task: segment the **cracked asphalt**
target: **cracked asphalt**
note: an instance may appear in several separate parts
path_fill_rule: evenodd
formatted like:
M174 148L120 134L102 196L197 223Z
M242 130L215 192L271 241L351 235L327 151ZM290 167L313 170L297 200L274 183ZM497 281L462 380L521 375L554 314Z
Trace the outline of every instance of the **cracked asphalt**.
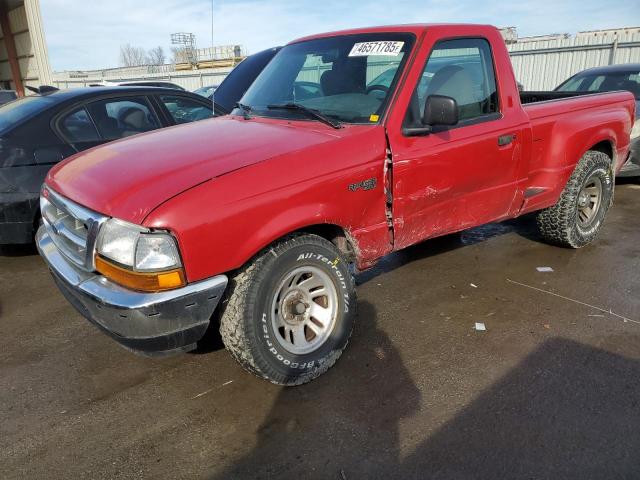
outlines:
M121 348L78 315L62 297L33 248L1 248L0 263L0 479L64 479L75 478L338 479L412 478L437 479L533 479L640 478L640 220L640 186L629 181L617 187L616 200L598 242L577 252L546 245L538 239L532 217L487 226L425 242L385 258L375 269L358 274L359 318L346 353L328 373L305 387L280 388L246 374L218 344L214 334L200 352L163 359L140 358ZM486 324L486 331L474 331L475 322ZM553 267L553 272L537 272L540 266Z

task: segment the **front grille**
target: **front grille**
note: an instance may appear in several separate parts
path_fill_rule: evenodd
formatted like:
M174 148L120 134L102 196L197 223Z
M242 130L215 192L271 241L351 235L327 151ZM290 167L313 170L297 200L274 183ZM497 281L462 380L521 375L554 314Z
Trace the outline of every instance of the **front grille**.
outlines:
M46 187L41 196L41 213L46 230L53 242L61 253L76 265L91 272L94 268L93 262L95 242L99 228L106 217L89 210L62 197Z

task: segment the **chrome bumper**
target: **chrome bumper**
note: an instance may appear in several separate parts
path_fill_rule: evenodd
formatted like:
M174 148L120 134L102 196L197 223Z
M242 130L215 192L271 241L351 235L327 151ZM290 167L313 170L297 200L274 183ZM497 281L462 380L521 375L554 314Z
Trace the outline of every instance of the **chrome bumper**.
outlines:
M90 273L80 269L60 253L45 229L41 227L35 236L38 250L47 263L58 287L70 303L86 318L125 347L138 353L151 354L164 354L192 350L208 328L210 319L226 287L228 279L224 274L174 290L155 293L136 292L122 287L95 273Z

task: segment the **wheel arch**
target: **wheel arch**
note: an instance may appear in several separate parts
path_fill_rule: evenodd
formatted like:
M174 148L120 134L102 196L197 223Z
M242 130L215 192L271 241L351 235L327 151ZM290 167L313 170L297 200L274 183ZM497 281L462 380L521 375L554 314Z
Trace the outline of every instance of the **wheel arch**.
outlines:
M600 141L589 148L583 153L583 155L588 151L598 151L607 155L611 159L613 164L615 162L615 158L616 152L615 145L612 139L606 139Z
M582 158L590 151L597 151L603 153L609 157L612 169L615 170L617 153L615 139L604 130L595 135L591 135L588 139L577 142L577 146L569 148L561 147L564 152L564 163L551 162L548 158L544 164L550 167L556 164L559 168L544 172L537 176L530 184L533 191L537 190L541 193L525 199L518 215L549 207L557 203L568 181L577 168ZM572 143L563 138L563 145L572 145Z
M247 262L249 262L262 251L277 242L289 236L294 235L312 234L323 238L334 244L343 255L346 261L350 263L358 261L358 252L357 241L349 231L340 225L326 222L327 223L313 223L288 229L275 235L259 247L255 249L256 251Z
M348 263L358 263L359 257L358 245L356 240L346 228L334 223L309 223L311 224L288 229L277 234L253 248L253 252L247 260L233 271L243 268L263 252L268 249L274 244L292 235L302 235L307 234L316 235L334 244L342 254Z
M603 135L591 139L585 143L585 146L578 151L578 156L572 169L565 174L562 182L563 188L579 166L581 161L589 151L597 151L609 156L611 167L615 166L615 159L616 151L614 139L609 135ZM558 201L562 192L560 190L555 201Z
M340 225L329 223L322 223L318 224L313 224L297 229L289 234L305 233L317 235L333 243L344 256L348 262L356 262L357 253L357 245L355 240L351 234Z

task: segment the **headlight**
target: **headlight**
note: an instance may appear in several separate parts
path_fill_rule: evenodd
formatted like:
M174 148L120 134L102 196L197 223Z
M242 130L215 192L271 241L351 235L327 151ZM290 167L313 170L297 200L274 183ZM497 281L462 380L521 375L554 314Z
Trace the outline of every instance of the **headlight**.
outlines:
M133 289L145 291L154 291L167 290L185 285L185 278L176 241L171 234L164 232L154 232L142 227L116 219L110 219L102 226L97 243L97 253L95 261L96 268L101 274L117 283Z
M97 249L99 254L120 264L130 268L134 268L134 262L137 242L140 234L147 231L135 225L115 219L109 219L103 226L101 230Z
M638 120L636 120L632 129L630 137L632 140L636 138L640 137L640 119Z
M168 234L152 233L154 234L143 234L139 236L135 253L135 265L134 267L136 271L157 271L180 267L181 263L175 242L172 236Z

